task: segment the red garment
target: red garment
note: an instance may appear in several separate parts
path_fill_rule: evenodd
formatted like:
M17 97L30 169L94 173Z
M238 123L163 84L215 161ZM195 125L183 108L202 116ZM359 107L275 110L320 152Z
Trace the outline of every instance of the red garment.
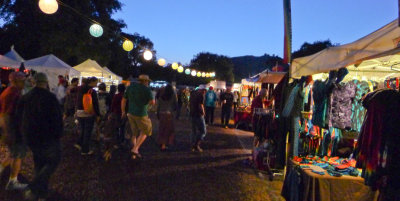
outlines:
M18 101L21 96L21 90L14 86L11 86L4 90L0 96L0 114L6 114L10 115L14 114L16 107Z
M115 95L114 95L111 106L111 111L112 113L121 115L122 114L121 107L121 103L124 93L119 93Z

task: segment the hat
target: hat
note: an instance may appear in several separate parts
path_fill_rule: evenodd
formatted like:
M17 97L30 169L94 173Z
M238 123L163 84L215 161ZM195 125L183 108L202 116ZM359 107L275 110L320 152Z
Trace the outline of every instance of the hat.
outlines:
M139 74L138 80L141 81L151 81L148 75L142 74L140 76Z
M26 75L24 73L20 72L13 72L9 74L9 80L10 82L15 81L17 81L22 80L22 81L26 79Z
M38 73L34 75L34 79L36 83L44 82L48 82L48 79L46 74L42 73Z
M213 87L211 86L210 85L209 90L213 90Z

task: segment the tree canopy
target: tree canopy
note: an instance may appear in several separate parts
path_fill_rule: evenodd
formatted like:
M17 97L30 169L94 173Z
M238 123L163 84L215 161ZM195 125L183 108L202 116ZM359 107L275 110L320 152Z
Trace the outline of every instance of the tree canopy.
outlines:
M234 66L230 58L226 56L214 54L207 52L203 52L198 54L191 60L191 62L190 66L196 70L209 72L214 71L216 72L216 79L219 80L223 80L227 82L233 83L234 79L233 70L233 66Z
M34 58L48 54L53 54L73 66L78 64L89 58L96 60L103 66L108 66L111 70L124 77L128 77L130 73L134 73L131 67L140 65L143 61L140 57L141 51L138 47L142 47L153 51L153 43L147 38L136 33L134 34L123 33L122 30L126 25L123 20L115 20L110 16L115 12L121 9L122 4L117 0L64 0L63 2L72 8L61 6L55 14L47 15L41 12L36 1L28 0L4 0L0 7L0 18L4 19L4 23L0 30L0 54L9 51L10 46L15 45L15 49L23 56L28 59ZM98 38L92 37L89 33L89 28L93 22L89 21L88 18L92 19L98 22L102 25L104 32L102 36ZM134 50L128 53L121 48L124 38L127 38L134 42L135 46ZM74 10L78 11L81 14L77 14Z
M328 39L329 40L321 41L316 41L313 43L312 44L307 42L303 43L303 44L300 48L300 49L292 53L292 59L308 56L316 53L329 47L335 46L339 44L332 44L332 42Z

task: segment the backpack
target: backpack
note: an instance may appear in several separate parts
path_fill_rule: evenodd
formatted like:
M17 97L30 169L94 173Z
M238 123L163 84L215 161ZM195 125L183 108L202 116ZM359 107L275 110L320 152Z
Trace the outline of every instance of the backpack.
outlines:
M92 93L92 89L91 88L88 92L83 95L83 108L85 112L89 114L93 114L95 113L93 105Z
M106 115L108 110L107 101L108 94L106 93L99 93L98 95L99 111L101 116L105 116Z

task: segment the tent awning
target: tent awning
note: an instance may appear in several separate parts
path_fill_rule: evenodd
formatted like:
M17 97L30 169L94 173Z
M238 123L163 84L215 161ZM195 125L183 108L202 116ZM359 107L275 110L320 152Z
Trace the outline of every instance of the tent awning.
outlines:
M268 69L246 80L249 82L255 82L268 83L275 84L279 83L286 74L286 72L277 72L271 71Z
M398 21L395 20L376 31L354 42L339 46L331 47L309 56L298 58L293 60L290 69L290 75L294 78L300 78L301 76L314 75L312 74L322 73L359 63L368 58L376 56L382 53L393 51L398 48L400 40L400 27L398 27Z
M21 62L16 61L9 58L5 56L1 55L0 56L0 67L8 67L12 68L17 69L20 67L21 63Z
M110 73L112 75L112 79L114 80L118 80L120 83L122 81L122 77L119 76L112 72L109 68L105 67L103 67L103 69Z
M94 76L97 77L108 78L112 77L112 74L108 72L99 65L96 61L89 59L74 67L73 68L81 73L81 76L86 77Z
M14 46L12 46L10 51L5 54L4 56L5 56L13 60L20 62L24 62L25 60L21 57L19 53L15 51Z

